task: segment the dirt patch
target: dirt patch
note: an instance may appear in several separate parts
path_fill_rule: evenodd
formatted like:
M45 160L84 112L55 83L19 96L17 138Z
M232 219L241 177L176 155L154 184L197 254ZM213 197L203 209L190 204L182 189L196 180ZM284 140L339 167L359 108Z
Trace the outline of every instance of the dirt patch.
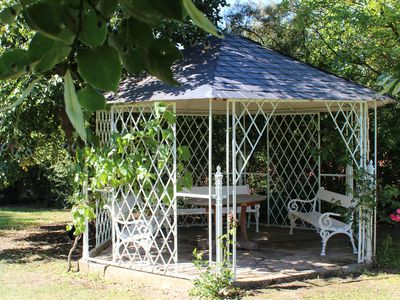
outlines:
M55 259L66 259L71 245L71 243L65 231L65 224L56 224L52 225L46 225L38 227L32 227L22 230L14 230L2 231L2 235L0 235L0 261L7 263L18 264L36 261L41 261ZM78 257L79 253L75 255Z

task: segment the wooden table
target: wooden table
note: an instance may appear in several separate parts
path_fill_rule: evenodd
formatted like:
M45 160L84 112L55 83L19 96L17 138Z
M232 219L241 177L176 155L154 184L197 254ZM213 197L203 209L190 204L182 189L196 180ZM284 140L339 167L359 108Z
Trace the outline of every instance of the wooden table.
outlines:
M251 242L248 238L246 222L247 212L247 206L251 206L259 204L261 202L266 200L266 196L260 195L245 195L241 194L236 196L236 206L241 207L240 222L240 236L237 240L237 244L238 248L250 250L256 250L258 247L257 243ZM190 198L185 201L185 204L196 206L204 207L209 208L209 200L202 198ZM214 216L215 214L215 199L212 199L212 207L214 210ZM222 202L223 207L227 205L227 200L225 197ZM230 196L230 205L232 205L232 196Z

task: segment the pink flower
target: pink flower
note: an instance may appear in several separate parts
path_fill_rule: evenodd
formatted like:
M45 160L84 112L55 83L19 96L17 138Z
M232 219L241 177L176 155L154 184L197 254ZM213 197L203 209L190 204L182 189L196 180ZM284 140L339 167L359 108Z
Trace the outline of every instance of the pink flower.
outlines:
M400 215L397 215L396 217L396 221L399 222L400 222Z
M394 214L390 214L390 218L392 221L396 221L396 216Z
M400 215L400 209L399 207L396 211L397 214Z

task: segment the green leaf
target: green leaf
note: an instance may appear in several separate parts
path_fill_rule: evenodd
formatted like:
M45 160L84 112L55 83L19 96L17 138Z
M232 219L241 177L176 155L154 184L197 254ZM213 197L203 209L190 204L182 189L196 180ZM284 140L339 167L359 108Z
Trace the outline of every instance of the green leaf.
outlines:
M193 184L193 179L192 175L188 172L186 173L182 176L181 181L182 186L189 189L192 188Z
M77 97L79 102L81 106L90 111L94 111L101 110L105 109L106 105L106 101L104 95L96 91L92 88L92 87L88 86L79 90L77 93Z
M118 6L118 0L99 0L96 4L96 9L100 12L103 17L108 18L112 16L112 15L116 10Z
M381 93L382 95L389 92L391 90L392 90L396 82L396 79L392 77L389 78L391 79L387 81L383 84L384 88L380 91L380 95Z
M22 10L22 6L19 4L3 9L0 13L0 23L3 24L9 24L15 21L16 18L21 11Z
M38 60L38 64L34 68L35 71L41 73L52 69L55 65L64 61L71 51L71 47L67 44L61 41L48 38L42 34L38 32L32 39L29 46L29 53L30 57L34 60Z
M397 83L397 85L393 88L392 95L394 95L394 96L398 94L400 91L400 80L398 80Z
M40 32L46 36L55 39L59 39L58 34L62 31L61 25L62 25L59 13L60 9L57 3L52 1L50 5L50 0L45 2L40 2L30 6L24 9L23 14L28 26L32 29Z
M148 0L120 0L120 2L127 14L136 19L149 24L157 24L162 18L159 12L151 6Z
M66 112L73 126L83 140L86 140L86 130L84 124L84 119L82 110L77 98L73 81L69 70L68 69L64 77L64 99Z
M175 114L170 111L165 111L163 114L164 119L166 120L168 124L175 124L176 122L176 118Z
M170 19L181 21L183 20L183 14L184 10L182 5L181 0L171 0L167 1L163 0L148 0L149 4L161 15Z
M32 90L35 86L38 81L42 79L42 77L39 77L35 79L27 86L29 87L25 88L21 95L16 101L11 104L1 108L0 111L1 112L6 111L12 109L17 106L24 102L29 94L30 94Z
M109 40L111 45L116 48L118 52L124 67L127 71L133 74L137 74L144 71L144 57L149 46L154 40L151 28L147 24L132 18L130 18L123 21L119 27L118 32L111 35Z
M79 34L79 39L86 45L90 47L94 47L101 46L104 42L106 40L107 32L106 22L103 21L102 18L97 15L95 11L91 10L84 14L82 22L82 26L81 30Z
M218 37L223 37L223 35L219 34L216 27L212 24L210 20L204 15L204 13L198 10L191 0L182 0L183 5L186 11L193 21L198 27L211 34Z
M145 64L145 68L151 75L155 76L162 81L169 84L174 85L179 85L179 83L173 78L173 74L171 69L173 62L181 58L182 56L178 49L168 40L164 39L160 39L154 41L150 46L144 62Z
M185 161L186 161L190 160L191 156L191 153L188 147L186 146L179 146L178 149L179 159Z
M23 49L14 49L4 53L0 58L0 80L14 79L19 77L30 71L33 65L29 59L28 51Z
M120 81L122 70L118 54L114 48L104 45L93 49L83 50L79 52L77 57L78 65L78 71L84 80L92 86L102 91L113 91L117 90Z

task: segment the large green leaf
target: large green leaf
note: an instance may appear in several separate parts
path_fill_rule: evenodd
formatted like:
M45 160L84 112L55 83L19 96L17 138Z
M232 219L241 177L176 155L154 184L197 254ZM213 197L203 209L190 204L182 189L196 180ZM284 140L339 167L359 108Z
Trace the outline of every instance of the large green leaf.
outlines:
M119 31L111 35L109 40L111 45L117 49L124 67L127 71L133 74L138 74L144 70L144 65L143 63L145 54L149 46L154 39L151 29L147 24L132 18L130 18L123 21L119 27Z
M211 22L204 14L204 13L197 9L197 8L193 3L191 0L182 0L183 5L186 11L193 21L197 26L205 31L214 35L215 36L219 37L223 37L218 31L217 29Z
M68 69L64 77L64 93L65 109L68 116L73 126L83 140L86 140L86 131L84 123L84 119L82 110L77 98L73 81L69 70Z
M112 15L116 10L118 6L118 0L98 0L96 4L96 9L100 12L103 17L108 18L112 16Z
M69 54L72 48L67 44L61 41L47 38L47 37L40 33L37 33L32 39L29 46L29 54L32 59L38 60L38 64L34 68L35 71L41 73L49 70L57 64L63 62Z
M148 0L151 6L163 16L172 19L180 21L184 20L183 19L183 14L184 10L182 5L181 0L171 0L167 1L163 0Z
M87 87L80 89L77 93L77 97L79 102L81 106L90 111L104 110L106 107L106 101L104 95L98 92L88 85Z
M1 112L13 109L14 108L23 103L27 98L31 92L38 82L38 81L42 79L42 77L37 77L39 78L34 79L23 91L19 98L11 104L4 107L0 108L0 112Z
M157 24L162 18L161 14L153 7L149 4L151 3L147 0L120 0L120 2L127 14L132 17L143 22L151 24Z
M90 47L94 47L101 46L105 40L107 35L107 31L106 22L103 21L101 17L98 16L96 12L91 9L84 14L81 27L81 30L79 34L79 39L86 45Z
M29 59L28 51L23 49L14 49L4 53L0 58L0 80L4 80L17 78L23 75L30 70L33 65Z
M3 9L0 13L0 23L3 24L9 24L15 21L16 18L21 11L22 10L22 6L19 4Z
M179 83L173 78L173 74L171 68L173 62L181 58L182 56L180 52L169 40L163 39L158 39L153 42L150 46L144 61L146 70L152 75L155 76L164 82L173 85L179 85Z
M61 19L59 14L60 10L56 2L52 1L51 4L49 0L45 2L40 2L30 6L24 9L23 14L26 21L30 28L34 30L38 31L50 38L59 39L58 34L62 31L62 26Z
M60 10L60 18L62 22L66 27L67 29L76 34L79 28L80 12L80 6L75 7L67 4L70 4L68 3L64 3L60 5L61 9Z
M77 56L78 66L78 71L82 78L93 87L102 91L113 91L117 90L120 81L122 70L117 51L112 47L104 45L93 49L89 49L80 51Z

